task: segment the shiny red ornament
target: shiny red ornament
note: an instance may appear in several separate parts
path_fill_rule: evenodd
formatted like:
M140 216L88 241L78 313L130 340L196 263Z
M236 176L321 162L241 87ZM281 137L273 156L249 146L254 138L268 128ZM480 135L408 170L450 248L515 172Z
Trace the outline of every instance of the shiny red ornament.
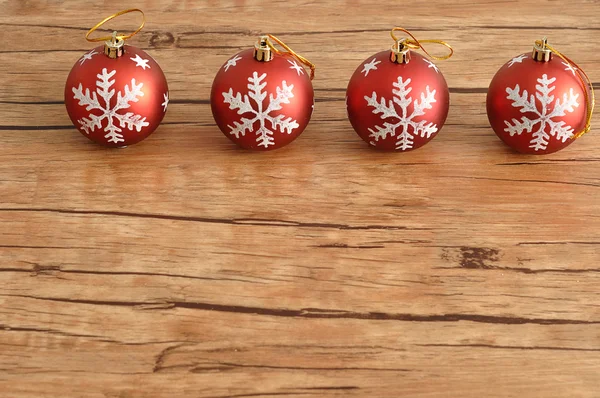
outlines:
M288 54L273 53L271 61L260 61L254 58L255 49L248 49L237 54L231 58L221 67L214 80L211 93L211 107L214 118L221 131L231 140L243 148L262 151L280 148L292 142L303 132L310 120L314 106L314 93L311 81L308 73L296 58Z
M421 147L435 137L444 124L449 110L449 92L447 84L441 72L432 61L413 51L409 51L409 61L405 63L396 63L391 60L391 53L388 49L366 59L356 70L351 78L347 89L346 104L349 119L357 134L366 142L377 149L407 151Z
M90 140L109 147L124 147L141 141L150 135L160 124L166 112L169 101L169 93L166 79L162 70L156 61L145 52L136 47L125 45L123 54L114 59L104 54L104 46L97 47L85 54L76 62L69 75L65 87L65 104L70 118L77 129Z
M494 131L502 141L517 151L526 154L549 154L560 150L572 144L574 135L582 131L585 125L587 112L583 85L576 67L556 56L547 61L539 61L534 59L530 52L515 57L500 68L492 80L487 95L487 112L490 123Z

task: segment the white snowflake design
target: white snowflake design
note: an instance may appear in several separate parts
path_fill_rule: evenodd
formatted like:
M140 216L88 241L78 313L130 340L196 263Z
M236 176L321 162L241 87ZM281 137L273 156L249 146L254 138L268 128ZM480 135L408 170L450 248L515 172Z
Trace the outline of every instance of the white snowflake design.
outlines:
M435 73L439 73L439 70L436 64L431 61L425 58L423 58L424 62L426 62L428 64L428 68L432 68L437 72Z
M576 76L576 71L579 69L569 63L565 62L562 62L563 65L566 66L565 71L569 71L572 72L573 75Z
M78 121L85 132L89 134L97 128L102 129L103 120L106 120L106 126L103 130L107 133L104 137L108 139L108 142L116 143L123 142L122 128L135 129L139 132L145 127L150 125L146 121L146 117L129 112L123 114L117 112L130 107L130 102L137 102L144 94L142 90L143 83L136 84L135 78L131 80L131 88L126 84L123 91L118 91L116 102L111 109L111 100L115 93L115 89L110 87L114 86L115 80L110 80L116 73L116 69L109 73L105 67L100 74L96 75L98 79L96 83L97 87L95 92L90 93L89 88L86 88L84 94L81 82L78 88L73 87L74 99L78 100L80 106L85 106L87 111L97 110L102 114L98 115L90 113L88 118L83 118ZM102 98L104 105L100 104L98 96ZM114 120L118 121L118 127Z
M85 54L79 59L80 65L83 65L87 60L91 60L93 56L98 54L98 51L97 53L94 49L89 52Z
M516 63L522 63L523 60L528 58L528 55L524 54L523 54L513 58L510 62L509 60L508 66L509 68L515 64Z
M136 67L142 67L144 71L147 68L151 68L150 64L149 66L148 64L149 60L141 58L138 53L137 55L136 53L135 58L129 58L136 63Z
M166 112L169 102L169 94L167 91L164 95L163 93L164 102L161 104L163 107L163 112Z
M227 72L230 67L234 67L237 66L237 62L241 60L243 58L238 55L235 55L233 58L229 59L225 65L224 66L225 72Z
M289 68L297 71L298 76L303 75L304 75L305 71L304 70L296 61L292 60L288 60L288 64L289 62L292 66Z
M579 106L577 101L579 94L574 94L573 89L571 87L568 94L564 93L562 100L559 98L555 100L553 110L549 112L555 97L551 93L556 89L552 85L556 80L556 78L549 79L547 75L543 73L542 77L537 79L536 92L535 96L529 93L525 89L521 95L518 83L513 90L509 87L506 88L507 98L512 101L512 106L516 108L521 108L520 113L532 113L536 117L533 119L523 116L520 121L516 119L512 119L512 125L509 121L504 121L507 127L503 130L511 135L510 136L523 134L523 132L532 133L536 125L540 126L533 132L529 147L536 151L541 150L546 150L551 137L563 142L572 137L574 129L563 121L553 121L552 118L565 116L566 112L573 112L575 107ZM535 99L537 99L540 103L541 110L538 110Z
M360 72L365 74L365 77L367 77L370 71L373 70L378 70L377 65L381 63L381 61L377 61L376 58L373 58L369 63L365 63L363 66L363 70Z
M371 97L365 96L368 105L374 108L372 112L375 114L380 114L382 120L391 119L398 119L397 123L384 122L382 126L377 126L373 129L369 128L370 136L375 141L371 141L372 146L381 139L385 139L388 135L397 137L396 145L396 149L405 151L413 148L415 136L429 138L438 131L437 125L423 120L415 123L414 118L425 115L425 109L432 109L432 103L436 103L435 96L436 90L431 91L428 85L426 88L426 92L421 94L420 103L419 100L412 101L412 97L408 96L412 90L410 86L411 80L409 77L405 82L400 75L397 81L393 83L393 100L386 101L383 96L378 103L376 92L373 92ZM413 109L410 115L408 113L408 107L413 102ZM401 114L398 114L394 103L398 105L401 110ZM395 131L400 127L400 135Z
M251 113L255 116L251 118L242 117L239 122L233 122L234 126L228 126L230 130L229 134L233 135L237 138L245 135L246 131L255 132L258 145L267 148L274 145L274 131L278 130L282 133L292 134L293 130L299 127L298 123L290 117L286 118L283 114L273 117L271 113L282 109L282 104L290 104L290 99L294 97L293 92L294 85L287 85L286 80L282 81L281 87L276 87L276 96L270 95L267 107L263 111L263 103L268 93L263 92L268 83L262 81L268 76L264 72L260 77L256 71L252 76L248 78L248 94L244 94L238 93L234 95L232 87L228 92L223 92L224 103L229 104L229 109L237 110L238 115L242 115L246 113ZM256 122L260 123L258 130L254 131L253 127ZM256 110L251 103L249 98L253 100L256 104ZM267 128L266 124L267 120L270 124L272 129Z

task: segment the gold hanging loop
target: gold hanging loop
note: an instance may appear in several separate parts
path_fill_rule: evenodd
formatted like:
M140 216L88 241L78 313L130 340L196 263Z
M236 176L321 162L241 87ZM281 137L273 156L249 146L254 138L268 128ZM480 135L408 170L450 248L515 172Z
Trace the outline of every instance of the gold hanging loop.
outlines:
M303 64L310 68L310 79L313 80L314 78L316 66L310 61L293 50L279 39L273 35L269 34L266 36L281 46L285 51L282 51L276 48L271 41L267 40L267 44L272 51L278 54L290 54Z
M127 9L114 14L106 18L97 24L92 28L88 31L85 37L88 42L104 42L113 40L117 41L126 40L132 37L138 33L142 30L145 24L145 15L140 9L134 8L132 9ZM141 13L142 17L142 23L134 32L127 35L113 35L97 38L90 38L90 35L107 22L120 16L126 14L133 12L137 12Z
M577 139L591 130L591 122L593 113L595 106L595 97L593 85L587 74L572 60L550 45L548 44L546 40L537 40L535 43L536 47L542 48L546 48L559 57L572 68L574 67L577 75L582 85L586 103L587 113L586 122L583 130L578 133L574 134L573 139ZM591 94L591 99L588 93L588 87Z
M396 43L401 42L401 44L411 49L416 50L420 49L429 57L435 60L444 60L448 59L452 56L454 51L452 47L447 43L441 40L432 39L424 40L419 40L412 34L406 29L399 27L395 27L391 30L390 34L392 38ZM432 55L423 47L423 43L439 44L448 48L449 52L447 55L441 56L436 56ZM402 32L408 35L411 38L402 40L395 36L395 32Z

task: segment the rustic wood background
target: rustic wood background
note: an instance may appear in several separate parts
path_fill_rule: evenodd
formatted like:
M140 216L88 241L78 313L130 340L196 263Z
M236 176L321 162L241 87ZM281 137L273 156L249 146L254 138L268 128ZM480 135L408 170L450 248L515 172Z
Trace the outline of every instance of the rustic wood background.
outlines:
M496 70L511 57L530 50L534 40L544 36L583 66L594 82L599 82L600 1L437 1L398 3L351 0L326 2L265 0L183 1L34 1L0 0L0 397L401 397L600 397L600 127L560 153L541 157L517 155L502 144L489 127L485 111L486 89ZM172 102L162 127L144 142L123 150L107 150L88 141L72 127L63 105L63 86L70 68L92 45L83 40L85 32L106 15L135 5L147 12L147 27L129 43L143 48L161 63L169 82ZM455 57L439 64L449 84L452 103L448 120L438 137L422 149L406 154L375 152L357 137L345 116L344 98L347 81L362 59L391 45L388 30L394 26L405 26L421 38L441 38L455 46ZM237 149L214 125L208 100L213 77L228 56L251 46L262 31L275 34L319 66L314 84L317 102L312 122L297 142L271 153L252 153ZM136 24L134 15L109 25L130 28Z

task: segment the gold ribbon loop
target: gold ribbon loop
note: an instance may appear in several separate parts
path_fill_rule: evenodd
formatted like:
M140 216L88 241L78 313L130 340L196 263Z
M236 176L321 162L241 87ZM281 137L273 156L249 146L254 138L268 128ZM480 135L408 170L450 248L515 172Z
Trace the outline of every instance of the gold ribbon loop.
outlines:
M113 35L97 38L91 39L89 36L104 24L109 21L120 16L128 13L137 12L141 13L142 17L142 22L138 29L131 33L127 35L116 35L115 40L126 40L132 37L138 33L142 30L145 24L145 17L144 13L139 9L135 8L121 11L110 16L106 18L100 22L88 31L85 37L87 41L92 42L99 42L108 41L113 39Z
M300 55L294 51L288 46L279 39L273 35L269 34L267 36L278 44L287 51L282 51L276 48L271 42L267 40L268 45L272 51L278 54L290 54L303 64L310 68L310 79L313 80L314 78L316 66L306 58Z
M453 54L453 48L447 43L441 40L430 39L428 40L419 40L412 34L406 29L399 27L395 27L391 30L390 34L392 38L397 43L400 39L396 37L395 32L402 32L411 37L401 43L411 49L416 50L420 49L429 57L435 60L445 60L450 58ZM422 43L440 44L444 46L449 49L449 54L442 56L436 56L432 55L423 47Z
M585 126L580 132L573 135L572 139L576 139L579 138L591 130L591 122L593 113L595 106L595 97L593 85L587 74L579 67L579 65L547 43L542 40L538 40L534 43L541 48L546 48L566 62L571 68L574 67L577 75L582 85L584 96L586 102L587 114ZM591 99L588 93L588 86L591 94Z

